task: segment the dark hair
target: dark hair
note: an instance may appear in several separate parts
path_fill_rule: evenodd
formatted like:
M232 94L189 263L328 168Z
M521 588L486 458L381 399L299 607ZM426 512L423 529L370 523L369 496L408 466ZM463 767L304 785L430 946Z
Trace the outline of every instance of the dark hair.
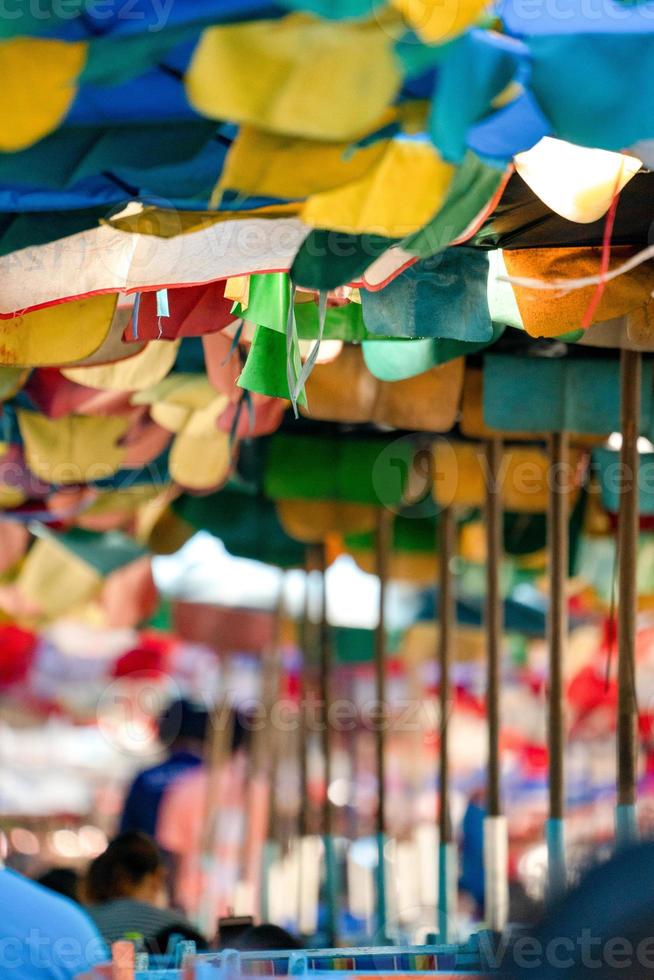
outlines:
M247 928L234 942L234 948L242 952L255 951L293 950L302 948L300 942L292 935L284 929L274 924L266 923Z
M146 952L156 955L164 955L168 952L174 952L169 948L171 939L176 936L179 940L189 940L194 941L197 951L204 951L209 948L208 944L204 936L188 925L180 922L166 927L160 930L156 935L151 938L146 940L144 944Z
M191 739L204 742L207 735L209 716L207 710L199 704L186 699L178 699L170 703L158 719L158 733L160 741L165 745L169 745L180 739Z
M155 843L144 834L137 832L127 832L120 835L110 842L106 850L91 862L86 877L86 898L90 904L98 904L125 896L127 887L137 885L149 874L159 871L163 866L162 857Z
M37 879L37 883L50 890L75 901L79 900L78 892L79 880L79 875L74 869L68 868L52 868L45 872Z

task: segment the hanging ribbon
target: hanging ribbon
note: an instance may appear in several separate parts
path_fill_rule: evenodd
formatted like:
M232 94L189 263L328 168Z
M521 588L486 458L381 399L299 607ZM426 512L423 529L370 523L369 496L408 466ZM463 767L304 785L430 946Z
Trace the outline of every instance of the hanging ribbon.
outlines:
M132 336L134 340L139 340L138 327L138 322L141 294L137 292L135 296L132 317Z
M593 318L606 288L606 277L610 268L611 244L617 208L620 196L619 184L620 174L614 188L612 200L605 223L600 264L600 279L582 320L581 329L587 330L593 322Z
M295 299L296 289L295 285L290 285L290 294L286 327L287 380L290 398L295 418L298 418L296 386L301 370L301 364L299 364L299 343L295 313Z
M227 354L221 363L221 367L226 366L234 353L239 347L243 332L244 326L244 322L241 320L234 334ZM241 356L241 366L243 366L244 362L243 358Z
M292 401L297 401L301 392L303 391L307 381L316 363L323 337L326 318L327 302L327 291L322 289L319 293L318 309L319 313L319 323L318 336L316 342L310 352L301 370L292 396Z
M165 288L156 291L156 307L158 331L158 339L162 338L163 328L162 330L161 320L163 317L167 318L170 316L169 307L168 290Z

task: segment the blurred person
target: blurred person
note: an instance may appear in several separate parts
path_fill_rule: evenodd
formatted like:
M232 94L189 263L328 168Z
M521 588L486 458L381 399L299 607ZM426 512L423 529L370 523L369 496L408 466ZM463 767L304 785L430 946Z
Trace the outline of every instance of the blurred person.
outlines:
M200 952L209 950L209 945L204 936L191 926L176 923L163 928L154 936L144 941L145 952L155 955L164 955L168 953L173 953L178 942L183 941L190 941L194 942L196 950Z
M180 699L171 703L158 719L158 738L167 749L167 756L164 761L139 773L127 792L118 832L139 831L154 838L161 799L168 786L179 777L201 765L208 722L208 713L204 708L185 699Z
M91 862L84 885L84 895L89 915L108 944L127 936L140 936L145 943L152 940L163 930L169 928L182 932L193 929L178 912L169 909L166 885L166 871L161 853L154 842L144 834L129 832L119 836L110 842L106 850Z
M482 915L485 895L485 878L483 854L484 820L486 815L482 793L476 793L471 796L462 821L461 830L460 857L461 874L459 880L459 889L469 895L473 900L476 906L477 919Z
M38 884L75 902L79 902L79 887L80 877L77 871L71 868L61 867L56 867L48 870L42 874L36 879Z
M160 808L156 834L157 842L171 858L173 901L195 922L200 921L208 935L213 931L213 924L218 917L229 915L232 897L238 881L241 853L245 832L245 789L247 770L245 720L235 715L227 723L234 726L229 757L210 781L208 767L204 766L185 775L171 785L165 794ZM208 813L209 793L215 794L215 812ZM256 821L257 812L249 816Z
M95 925L80 907L68 899L0 865L0 977L10 980L70 980L108 958L108 950Z
M246 928L242 934L234 941L233 948L239 951L246 952L296 950L300 950L302 946L299 940L280 926L270 923L264 923Z
M501 943L489 958L489 965L499 967L503 974L516 980L557 980L564 977L574 980L645 980L654 976L654 841L619 850L607 863L593 866L577 885L548 908L539 925L518 937L513 943L503 948Z

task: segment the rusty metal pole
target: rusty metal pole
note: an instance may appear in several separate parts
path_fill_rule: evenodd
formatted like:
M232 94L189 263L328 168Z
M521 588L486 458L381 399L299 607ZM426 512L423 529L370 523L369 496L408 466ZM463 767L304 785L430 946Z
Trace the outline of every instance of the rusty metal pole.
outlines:
M377 919L378 941L382 942L386 934L387 922L387 898L385 864L386 824L386 799L385 794L386 784L385 735L384 728L389 716L386 698L386 596L388 577L388 561L390 556L393 514L382 507L378 509L375 542L376 573L379 579L379 616L377 628L375 632L375 688L378 707L375 730L375 751L378 794L376 820L376 831L378 855L376 892L377 898Z
M569 483L567 470L569 466L568 437L565 432L553 432L550 439L548 546L550 597L548 621L549 675L548 736L549 764L549 813L546 829L548 856L548 876L549 898L556 899L566 888L566 867L564 826L565 808L565 782L564 755L565 749L563 663L568 631L566 587L568 568L569 540Z
M438 661L439 669L439 798L438 821L439 832L438 891L438 929L440 942L448 942L451 937L450 920L456 913L457 887L457 849L452 837L452 831L449 798L449 718L451 707L451 686L450 669L453 657L453 644L456 619L455 594L452 570L452 562L456 552L456 526L454 509L449 506L441 510L438 530L440 581Z
M618 846L628 845L637 839L636 810L637 758L637 703L635 685L635 659L637 592L636 571L639 524L639 497L638 486L639 460L637 443L639 431L642 365L641 354L623 348L621 352L621 421L622 439L620 477L620 503L618 533L619 598L617 616L618 666L617 769L616 835Z
M500 579L502 555L502 524L501 469L503 449L500 438L490 438L485 445L486 481L487 582L486 612L487 658L488 776L487 785L487 813L484 824L485 906L485 920L491 931L500 932L506 927L508 913L508 837L506 819L502 814L501 799L501 770L499 746L500 734L500 678L503 613Z

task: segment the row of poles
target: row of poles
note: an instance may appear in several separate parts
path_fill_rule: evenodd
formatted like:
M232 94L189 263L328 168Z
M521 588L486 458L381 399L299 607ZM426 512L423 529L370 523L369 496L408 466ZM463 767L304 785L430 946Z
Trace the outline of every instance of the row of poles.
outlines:
M636 840L637 728L637 703L635 687L635 650L637 601L636 572L639 520L638 493L638 443L641 390L641 354L625 349L621 353L621 485L618 533L617 680L618 684L616 841L622 847ZM485 623L487 654L486 669L488 755L484 833L485 921L488 928L501 933L508 921L508 832L501 795L500 708L503 625L501 582L503 510L501 493L503 448L502 439L492 437L483 445L486 468L486 541L487 551ZM549 677L548 706L549 810L546 828L549 896L554 898L565 889L567 877L565 847L565 727L564 660L568 631L566 588L569 556L569 434L563 430L550 435L548 539L550 597L548 619ZM441 510L438 531L440 598L437 658L439 669L439 785L437 821L439 833L438 930L440 941L451 940L457 897L457 854L450 813L448 732L451 707L451 667L455 643L456 605L453 566L456 556L456 510L450 506ZM331 743L329 727L331 652L325 589L325 548L317 545L309 562L322 573L320 626L320 694L324 712L322 743L325 788L323 819L328 935L331 942L336 941L339 894L332 808L328 792L331 779ZM379 579L379 619L375 637L375 695L378 706L386 706L386 644L385 615L393 516L388 510L378 510L375 540L376 573ZM384 724L375 725L375 751L378 792L376 822L378 857L376 880L377 942L384 943L387 930L385 860L386 820Z

